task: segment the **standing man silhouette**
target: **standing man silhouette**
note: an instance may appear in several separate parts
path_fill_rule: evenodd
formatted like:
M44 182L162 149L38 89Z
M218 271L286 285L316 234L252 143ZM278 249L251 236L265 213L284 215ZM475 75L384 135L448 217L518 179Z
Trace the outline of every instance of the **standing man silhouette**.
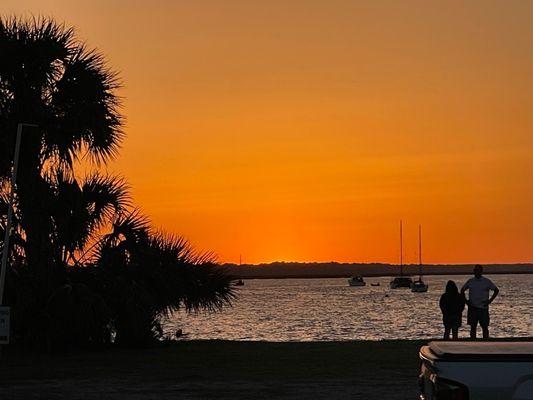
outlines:
M483 332L483 338L486 339L489 337L489 331L488 327L490 322L489 310L489 306L497 296L499 292L499 290L491 280L482 276L483 268L480 264L474 267L474 277L469 279L464 285L461 290L461 294L464 294L467 290L469 291L467 323L471 326L470 335L472 339L476 338L477 325L480 324ZM489 299L489 295L491 290L493 291L492 295Z

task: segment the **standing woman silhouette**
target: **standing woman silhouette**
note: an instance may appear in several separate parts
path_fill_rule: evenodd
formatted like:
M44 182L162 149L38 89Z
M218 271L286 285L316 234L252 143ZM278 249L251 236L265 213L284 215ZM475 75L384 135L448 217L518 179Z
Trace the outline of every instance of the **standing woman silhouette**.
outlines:
M454 281L450 280L447 283L445 292L440 299L440 307L443 315L444 333L444 340L449 340L450 336L450 330L452 333L452 338L457 341L458 337L458 332L459 328L462 324L462 314L465 307L466 301L464 294L459 293L459 291Z

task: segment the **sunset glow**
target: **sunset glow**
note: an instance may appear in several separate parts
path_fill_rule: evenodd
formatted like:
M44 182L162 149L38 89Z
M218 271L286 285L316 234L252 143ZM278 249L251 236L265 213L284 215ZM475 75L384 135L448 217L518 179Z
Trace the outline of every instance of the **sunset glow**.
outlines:
M423 225L425 263L533 262L533 111L533 24L533 2L509 1L434 2L418 1L373 1L361 6L352 1L177 1L155 0L149 3L133 1L4 0L0 8L2 15L47 15L77 27L78 37L105 54L110 65L121 74L127 137L118 158L108 166L109 172L122 174L131 184L134 201L157 227L187 237L198 249L215 251L222 262L245 262L296 261L399 262L398 221L403 219L406 262L416 262L418 223Z

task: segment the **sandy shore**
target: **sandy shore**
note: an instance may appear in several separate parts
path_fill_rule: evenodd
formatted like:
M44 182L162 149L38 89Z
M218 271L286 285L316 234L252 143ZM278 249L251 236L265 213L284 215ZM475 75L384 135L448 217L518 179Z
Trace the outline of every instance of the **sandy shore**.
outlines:
M279 343L207 341L203 342L181 342L165 347L135 350L115 349L97 352L79 352L52 356L30 354L10 349L4 353L0 362L0 392L3 399L269 399L415 399L417 394L418 350L422 342L412 341L297 343Z

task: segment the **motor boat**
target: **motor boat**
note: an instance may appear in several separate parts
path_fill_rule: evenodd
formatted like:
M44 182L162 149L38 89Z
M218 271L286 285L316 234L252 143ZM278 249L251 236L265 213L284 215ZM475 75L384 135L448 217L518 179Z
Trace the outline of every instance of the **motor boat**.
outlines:
M236 281L234 285L237 286L244 286L244 281L241 279L240 279Z
M349 279L348 280L349 286L359 287L360 286L366 286L366 282L364 280L361 276L354 276Z

